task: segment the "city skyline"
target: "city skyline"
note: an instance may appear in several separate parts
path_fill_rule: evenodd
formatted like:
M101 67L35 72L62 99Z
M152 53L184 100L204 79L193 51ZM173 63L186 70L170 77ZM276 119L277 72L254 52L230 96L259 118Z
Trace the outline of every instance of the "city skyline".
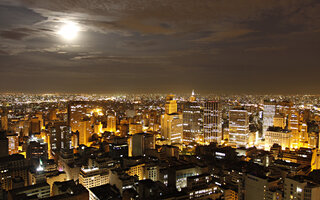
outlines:
M166 93L174 92L187 93L193 89L202 94L216 93L277 94L319 94L320 88L319 71L320 33L320 3L315 0L297 1L264 1L260 0L252 1L174 1L131 1L97 0L93 2L85 0L0 0L0 92L51 93Z

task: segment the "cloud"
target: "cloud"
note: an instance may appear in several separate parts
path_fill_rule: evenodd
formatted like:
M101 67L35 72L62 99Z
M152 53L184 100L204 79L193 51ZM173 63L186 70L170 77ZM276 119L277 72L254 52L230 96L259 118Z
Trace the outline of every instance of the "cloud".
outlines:
M283 46L273 46L269 47L257 47L245 49L246 52L274 52L287 50L287 47Z
M256 32L256 31L248 29L237 29L233 30L217 32L213 33L209 36L194 40L196 42L206 42L204 43L210 42L214 42L225 41L230 39L234 39L240 37Z
M0 36L7 39L17 40L21 40L29 36L36 31L34 31L34 30L26 28L15 28L17 29L5 30L0 32Z
M128 0L119 1L115 0L52 0L48 1L40 0L20 0L23 4L48 17L78 17L79 21L87 19L97 21L91 24L98 27L141 32L145 34L172 34L182 32L210 29L211 26L224 22L231 22L235 24L240 24L245 21L250 20L257 20L266 17L267 13L278 11L284 16L289 18L293 18L298 15L301 19L301 14L307 9L311 9L310 6L315 4L313 0L307 0L303 1L297 0L284 0L280 1L276 0L245 0L241 1L235 0L226 1L208 0L197 1L193 0L157 0L153 1L147 0L140 0L136 1ZM320 15L315 12L313 15ZM82 15L82 20L79 16Z

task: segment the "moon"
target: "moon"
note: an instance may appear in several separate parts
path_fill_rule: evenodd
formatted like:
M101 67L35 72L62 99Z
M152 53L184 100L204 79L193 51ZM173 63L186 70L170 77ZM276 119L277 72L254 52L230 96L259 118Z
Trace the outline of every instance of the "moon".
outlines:
M78 25L76 23L69 21L67 22L65 22L63 26L62 26L58 32L58 34L64 38L64 39L69 40L74 40L78 35L79 29L80 29Z

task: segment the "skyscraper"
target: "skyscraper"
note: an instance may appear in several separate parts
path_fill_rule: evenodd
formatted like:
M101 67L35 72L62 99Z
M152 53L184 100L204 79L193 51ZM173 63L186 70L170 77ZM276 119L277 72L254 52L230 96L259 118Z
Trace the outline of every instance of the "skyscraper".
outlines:
M60 150L64 148L69 149L71 149L71 136L72 136L71 132L71 128L64 122L55 122L51 128L50 129L50 148L52 152L57 153L55 152L60 152Z
M183 118L182 114L178 113L177 112L177 104L176 100L172 100L175 98L174 97L173 95L168 95L166 99L165 110L165 114L161 116L161 135L171 143L177 143L181 144L182 143L183 129Z
M204 141L208 143L215 142L220 143L223 138L222 139L221 120L221 116L220 111L219 102L215 101L208 101L204 103L203 114L203 125Z
M262 138L264 138L264 136L269 127L270 127L274 126L273 121L274 123L274 118L276 111L276 104L275 102L265 101L264 102L263 119L263 133Z
M245 110L230 110L229 113L229 143L230 145L239 146L245 146L248 144L249 136L249 123L248 112Z
M203 143L203 138L201 138L203 120L200 103L195 100L194 93L193 94L190 99L190 101L183 103L183 141L184 143L188 143L196 141L201 141L201 139Z

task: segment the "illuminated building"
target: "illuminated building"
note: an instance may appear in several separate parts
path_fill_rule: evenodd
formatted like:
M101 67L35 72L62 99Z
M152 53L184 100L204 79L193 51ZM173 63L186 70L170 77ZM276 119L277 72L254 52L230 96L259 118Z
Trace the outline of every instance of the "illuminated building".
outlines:
M71 136L72 138L71 132L71 128L64 122L55 122L50 129L50 149L53 155L54 155L62 149L67 148L65 149L70 149L72 148L71 143Z
M177 113L177 103L175 99L174 101L174 95L168 95L166 98L165 109L165 113L161 117L161 133L162 137L163 137L169 141L169 143L173 143L182 144L183 134L183 115L179 113Z
M318 136L319 138L319 133L314 132L310 132L312 133L309 133L308 138L308 142L309 148L313 149L316 148L317 148L318 140L319 140Z
M143 156L145 154L145 150L150 149L155 149L155 138L153 134L143 133L137 133L139 134L135 134L129 137L128 142L128 155L131 157L139 156Z
M51 111L50 109L49 116L49 120L52 121L57 120L57 114L56 116L57 110L56 109L52 109Z
M183 143L189 143L194 141L199 138L199 142L203 142L203 138L201 138L203 120L202 116L201 107L198 102L194 101L195 97L193 95L191 99L192 101L185 102L183 105Z
M284 180L284 200L299 199L303 200L301 199L315 200L319 199L320 193L320 186L319 184L315 184L312 182L307 181L309 180L304 180L303 177L286 177Z
M274 118L276 110L276 103L274 102L264 101L263 119L263 134L262 138L264 138L264 135L267 130L270 126L274 126Z
M129 123L129 135L132 135L137 133L141 133L143 132L142 128L142 124L135 123L131 123L130 125Z
M28 146L27 144L26 158L30 160L34 167L37 166L38 166L39 162L44 161L46 161L48 158L48 144L43 142L45 140L32 137L29 141Z
M8 143L8 151L9 155L15 154L19 153L19 139L18 134L11 133L7 133Z
M88 119L84 119L79 122L79 145L83 145L81 144L88 146L90 145L89 141L91 136L92 136L93 132L93 127L92 129L91 123Z
M68 124L71 128L72 132L76 132L78 129L79 133L81 128L81 123L79 122L83 121L84 118L92 116L96 117L99 116L103 115L102 110L103 109L99 106L95 105L95 103L89 102L76 101L72 102L69 102L68 107Z
M146 164L145 169L145 178L148 179L155 181L158 181L159 179L159 166L151 164Z
M138 179L141 180L145 179L145 173L144 175L145 169L145 164L143 163L141 164L140 164L132 166L129 167L129 170L126 171L127 174L131 176L138 176Z
M320 150L318 149L313 149L312 152L311 168L311 170L319 170L320 168Z
M270 149L274 144L276 144L280 145L283 149L292 147L291 146L291 143L292 135L290 130L286 130L282 129L279 127L269 127L269 128L265 133L265 147L266 149Z
M174 113L170 114L166 114L162 115L161 120L161 135L171 143L174 144L174 143L181 144L182 144L183 130L183 118L182 114L177 113Z
M245 110L230 110L229 113L229 143L230 145L239 146L245 146L248 144L249 136L249 125L248 112Z
M168 114L172 114L177 112L177 103L175 99L174 101L174 95L168 95L166 98L165 109L165 113Z
M160 117L159 113L155 110L151 110L153 111L150 111L149 116L149 127L148 127L149 129L147 130L154 131L158 131L160 126Z
M96 166L90 165L92 166L83 167L81 168L79 176L79 183L83 185L86 188L90 188L95 187L109 183L109 169L107 168L100 168Z
M24 157L23 155L18 154L14 154L9 156L3 157L0 158L0 180L1 186L4 190L8 190L7 191L12 189L12 180L16 177L21 177L24 181L24 185L28 185L28 176L29 166L28 162Z
M282 114L276 114L273 119L273 125L270 125L276 127L281 127L283 130L286 126L286 117Z
M107 118L107 131L112 132L116 132L116 117L112 115L108 115Z
M220 107L219 102L215 101L208 101L204 103L203 114L203 125L204 141L207 143L216 142L220 145L222 138L222 129L221 124Z

